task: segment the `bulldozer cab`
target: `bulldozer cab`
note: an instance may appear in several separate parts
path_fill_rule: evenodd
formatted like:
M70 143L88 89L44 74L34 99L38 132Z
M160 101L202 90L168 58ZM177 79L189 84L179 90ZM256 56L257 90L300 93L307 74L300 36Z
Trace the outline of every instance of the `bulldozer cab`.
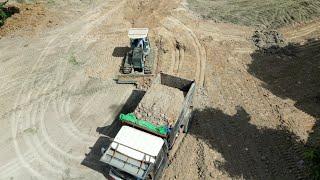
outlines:
M131 49L140 48L142 48L145 55L149 54L150 48L150 46L148 36L149 29L147 28L132 28L130 29L129 30L128 35L130 39L130 43Z

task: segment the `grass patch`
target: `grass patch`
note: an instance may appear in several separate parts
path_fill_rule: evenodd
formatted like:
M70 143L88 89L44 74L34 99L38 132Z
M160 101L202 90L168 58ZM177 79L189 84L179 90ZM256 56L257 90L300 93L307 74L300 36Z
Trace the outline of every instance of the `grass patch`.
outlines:
M210 19L222 22L229 22L231 23L249 26L263 26L271 28L277 28L297 22L304 22L320 16L320 0L249 0L251 1L245 0L188 0L189 5L190 9L200 14L204 19Z
M48 0L47 3L51 5L55 4L55 0Z
M74 54L73 53L69 56L68 61L68 62L72 64L73 65L79 65L79 63L76 58Z
M22 132L26 133L31 134L36 134L38 130L39 129L35 127L31 127L26 129Z

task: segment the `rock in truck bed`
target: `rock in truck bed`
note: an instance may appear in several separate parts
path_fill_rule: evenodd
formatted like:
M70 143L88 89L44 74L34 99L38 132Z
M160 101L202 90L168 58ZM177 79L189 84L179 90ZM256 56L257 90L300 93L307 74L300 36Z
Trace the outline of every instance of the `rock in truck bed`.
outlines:
M183 107L184 98L184 94L181 90L160 84L153 84L148 90L144 96L136 109L134 113L137 118L145 120L150 122L156 125L164 125L173 126L178 118L180 114Z

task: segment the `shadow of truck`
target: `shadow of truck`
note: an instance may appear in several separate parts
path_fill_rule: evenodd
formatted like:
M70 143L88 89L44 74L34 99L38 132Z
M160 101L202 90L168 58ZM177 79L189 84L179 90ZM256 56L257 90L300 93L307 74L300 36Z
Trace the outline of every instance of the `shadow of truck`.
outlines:
M103 174L106 178L109 172L109 167L104 163L99 161L102 155L102 148L106 148L106 149L110 146L111 142L109 136L110 138L114 138L121 127L120 122L118 119L119 115L122 113L126 114L134 111L135 107L136 108L143 97L145 93L145 91L137 90L133 90L131 94L124 105L123 106L120 111L116 116L111 125L106 126L102 127L98 127L96 131L100 134L105 135L98 138L98 139L92 147L90 147L90 151L89 153L85 155L85 157L81 163L81 164L102 174ZM103 136L107 136L109 137L105 137Z

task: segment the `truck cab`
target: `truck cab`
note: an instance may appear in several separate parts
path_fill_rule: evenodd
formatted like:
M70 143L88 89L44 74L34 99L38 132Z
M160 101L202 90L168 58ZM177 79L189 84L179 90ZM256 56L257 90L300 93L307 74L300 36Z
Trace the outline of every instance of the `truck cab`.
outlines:
M164 139L129 126L122 126L120 130L114 139L109 147L105 152L99 161L109 164L111 168L109 172L109 179L121 180L122 179L157 179L161 177L162 172L168 161L168 148L167 144Z

